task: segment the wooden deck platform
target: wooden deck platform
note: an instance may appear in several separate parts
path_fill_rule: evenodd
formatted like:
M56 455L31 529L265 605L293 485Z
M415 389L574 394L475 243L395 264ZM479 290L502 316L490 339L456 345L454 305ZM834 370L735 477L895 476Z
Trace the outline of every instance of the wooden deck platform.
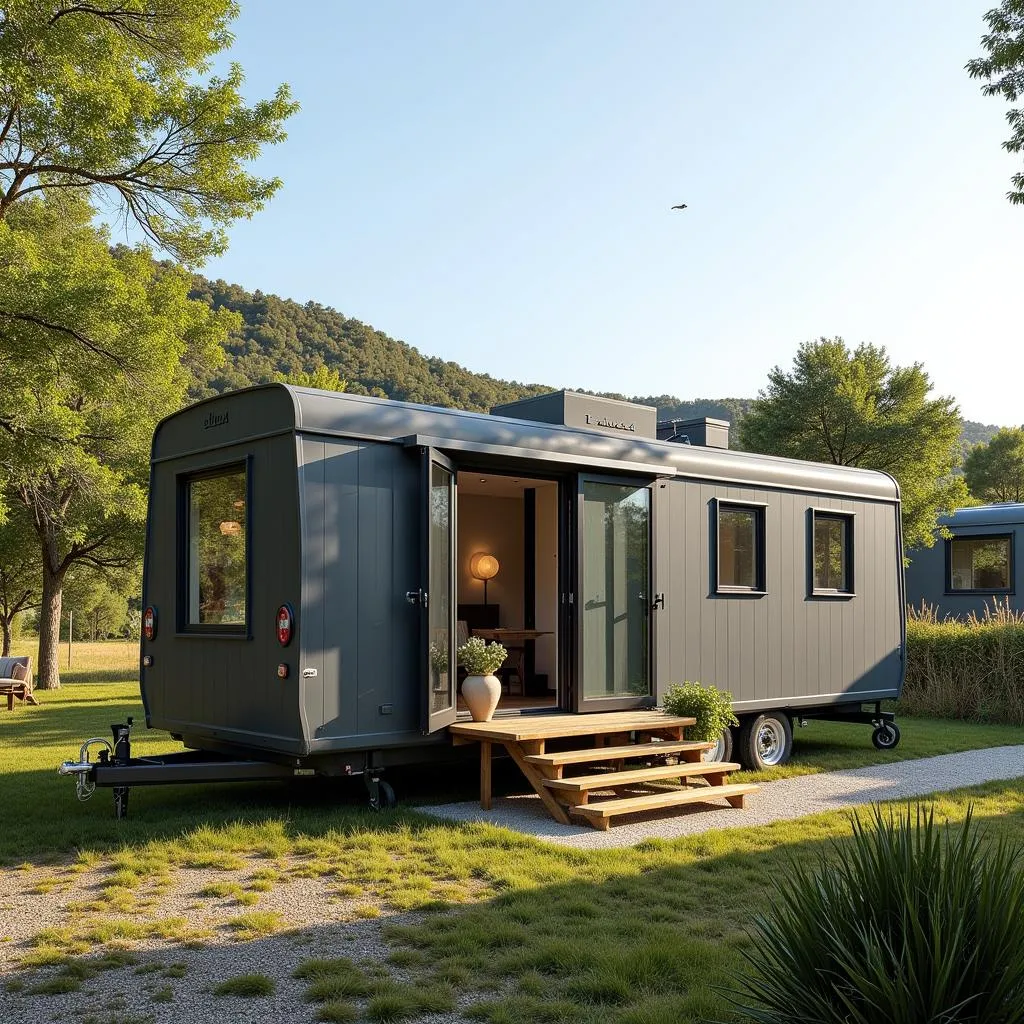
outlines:
M670 808L722 797L735 807L743 807L744 796L758 788L752 784L728 784L729 774L739 769L738 763L703 761L703 755L713 744L684 740L684 730L695 723L695 719L648 710L587 714L551 714L508 716L485 722L460 722L449 727L454 744L480 743L481 808L491 807L491 768L493 743L504 746L554 819L566 825L573 814L599 829L609 829L612 817ZM577 749L546 752L546 743L557 740L590 741L591 745ZM687 788L651 790L648 785L676 781L687 784ZM594 795L610 791L612 798L593 801ZM643 766L626 768L626 762L643 762ZM566 777L565 772L579 770L585 773Z

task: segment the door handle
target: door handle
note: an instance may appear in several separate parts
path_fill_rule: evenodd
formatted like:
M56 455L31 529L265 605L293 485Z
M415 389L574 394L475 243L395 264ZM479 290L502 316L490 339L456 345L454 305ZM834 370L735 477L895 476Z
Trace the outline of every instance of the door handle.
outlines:
M422 589L407 591L405 595L407 602L413 605L418 605L425 608L428 606L428 593Z
M659 593L655 595L654 600L651 606L651 610L654 611L660 609L664 610L665 604L665 597L664 593Z

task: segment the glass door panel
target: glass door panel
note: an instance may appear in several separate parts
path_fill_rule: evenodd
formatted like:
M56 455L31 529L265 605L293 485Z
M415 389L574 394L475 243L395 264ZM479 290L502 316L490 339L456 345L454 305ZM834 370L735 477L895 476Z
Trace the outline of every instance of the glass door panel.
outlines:
M455 616L455 473L452 464L437 452L428 452L425 456L424 474L427 505L426 511L425 546L426 561L425 572L426 587L420 599L425 627L425 676L427 683L425 706L426 732L434 732L454 722L456 717Z
M651 490L646 486L582 479L579 500L579 655L578 705L581 710L647 705L651 694L650 623Z

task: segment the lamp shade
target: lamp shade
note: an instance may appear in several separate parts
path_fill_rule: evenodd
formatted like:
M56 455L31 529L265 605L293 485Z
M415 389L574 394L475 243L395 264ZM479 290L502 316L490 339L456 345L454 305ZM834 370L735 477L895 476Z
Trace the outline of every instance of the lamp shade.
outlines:
M497 575L500 567L499 561L493 555L481 552L473 554L470 561L470 573L474 578L485 581L492 579Z

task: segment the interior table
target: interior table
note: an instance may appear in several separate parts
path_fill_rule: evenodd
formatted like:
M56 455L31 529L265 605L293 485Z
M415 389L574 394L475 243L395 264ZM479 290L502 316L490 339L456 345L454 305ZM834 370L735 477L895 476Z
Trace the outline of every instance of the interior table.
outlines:
M524 695L526 691L525 660L526 645L543 636L552 635L553 631L530 629L499 628L476 628L471 631L472 635L478 636L486 640L499 642L506 648L512 661L521 684Z

